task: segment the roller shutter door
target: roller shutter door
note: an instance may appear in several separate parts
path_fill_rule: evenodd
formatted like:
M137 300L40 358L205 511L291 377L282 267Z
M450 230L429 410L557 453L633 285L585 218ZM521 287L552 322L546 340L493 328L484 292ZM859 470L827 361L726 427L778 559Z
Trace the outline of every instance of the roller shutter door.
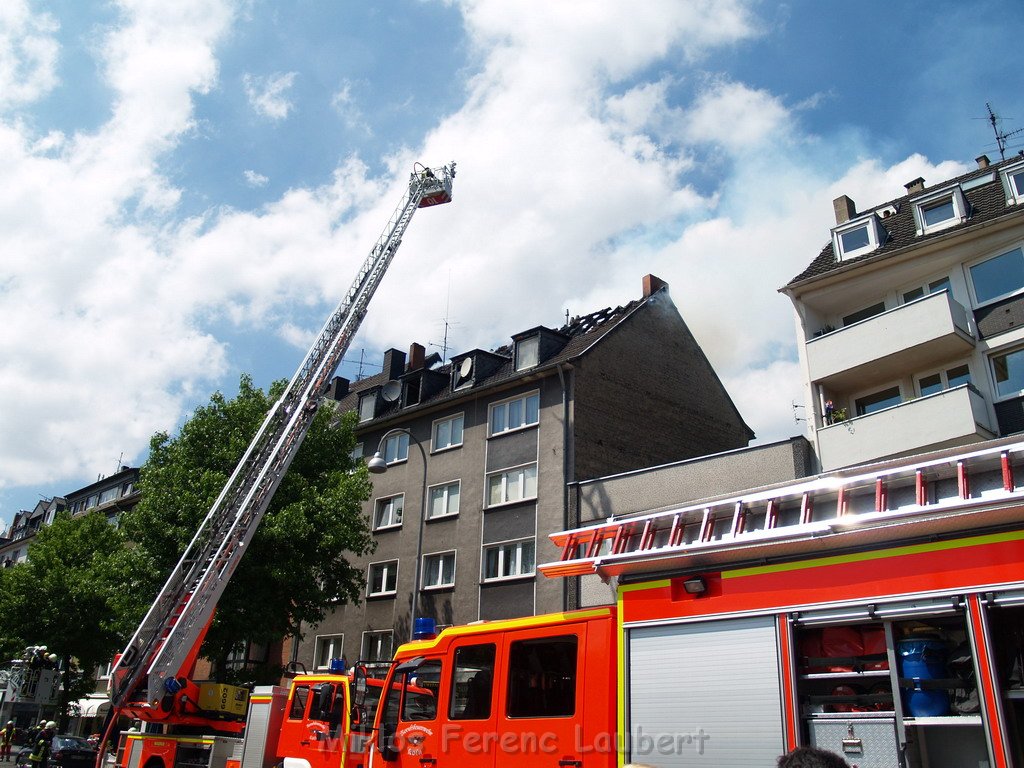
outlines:
M628 698L629 760L665 768L771 766L784 749L777 634L772 616L741 619L635 628L628 630Z

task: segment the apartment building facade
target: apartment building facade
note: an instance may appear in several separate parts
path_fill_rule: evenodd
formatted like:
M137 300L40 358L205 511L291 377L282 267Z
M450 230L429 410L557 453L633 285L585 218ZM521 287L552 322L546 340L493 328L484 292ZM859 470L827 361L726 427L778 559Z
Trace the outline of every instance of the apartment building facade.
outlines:
M902 197L861 211L847 195L834 200L836 222L829 241L806 269L781 289L794 304L809 426L822 470L976 442L1024 430L1024 155L994 164L981 155L973 172L928 186L922 178L909 182Z
M318 627L308 629L295 654L310 669L325 669L333 658L388 660L394 647L410 638L414 599L416 617L431 617L441 626L560 610L579 604L578 584L537 578L534 565L553 556L546 534L572 526L566 486L571 481L744 447L753 436L671 300L666 283L648 275L640 299L573 319L562 328L534 327L511 336L511 343L494 350L475 349L453 355L447 364L414 343L408 355L393 349L384 354L383 373L354 383L336 379L334 394L339 409L359 411L358 451L367 460L379 451L386 472L374 476L373 494L365 508L378 546L375 552L361 561L367 581L363 603L340 606Z

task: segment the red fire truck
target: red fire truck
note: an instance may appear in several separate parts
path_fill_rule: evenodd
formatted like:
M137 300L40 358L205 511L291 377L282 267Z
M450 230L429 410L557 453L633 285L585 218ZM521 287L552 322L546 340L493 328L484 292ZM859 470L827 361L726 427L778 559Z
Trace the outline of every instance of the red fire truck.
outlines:
M692 766L768 766L796 745L815 745L843 755L851 765L924 768L1024 766L1024 488L1015 481L1024 469L1024 442L1004 440L846 470L689 506L598 523L553 535L562 557L539 568L549 577L600 577L616 584L615 606L449 629L433 640L405 644L398 651L369 756L372 768L482 768L524 764L554 768L603 768L633 761L665 768ZM406 713L404 687L427 680L438 694L434 706Z
M282 688L260 690L250 703L247 689L193 681L197 656L217 604L311 425L322 398L396 252L414 213L420 208L450 203L455 163L432 170L417 164L400 202L362 266L348 292L329 319L277 403L273 407L123 653L118 656L111 675L111 711L101 743L108 741L120 715L148 723L145 733L123 732L118 748L116 768L261 768L283 762L284 768L340 768L355 753L362 755L361 733L370 728L375 700L367 691L382 691L382 681L361 682L361 707L353 709L349 675L302 675L294 680L289 691ZM96 767L102 768L102 750Z

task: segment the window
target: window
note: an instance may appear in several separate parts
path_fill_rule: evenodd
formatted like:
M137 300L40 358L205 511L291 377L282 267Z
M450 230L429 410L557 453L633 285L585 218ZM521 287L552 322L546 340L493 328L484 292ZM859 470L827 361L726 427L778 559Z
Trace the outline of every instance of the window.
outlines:
M404 493L396 496L384 498L377 501L374 519L374 530L400 526L402 523L402 518L404 506Z
M578 639L575 635L521 640L511 643L509 653L509 669L507 703L507 717L512 718L562 717L571 716L575 713Z
M902 401L899 387L897 386L860 398L855 401L857 415L860 416L876 412L880 410L900 404Z
M839 261L851 259L872 252L884 244L887 238L887 232L880 222L878 215L873 212L869 216L856 219L833 229L833 246L836 256Z
M539 363L539 336L534 336L529 338L521 340L516 343L516 370L519 371L534 367Z
M360 396L359 401L359 421L362 422L373 419L375 414L376 398L376 393L371 393Z
M117 499L119 494L119 487L113 487L105 490L101 493L98 502L101 505Z
M326 670L330 668L332 659L339 659L343 657L343 635L328 635L326 636L317 636L315 647L315 668L319 670Z
M434 422L432 433L432 452L462 445L463 439L463 426L464 418L462 413L452 417L440 420Z
M397 588L397 580L398 560L371 564L369 567L368 586L368 596L372 597L377 596L394 595Z
M493 677L496 648L494 644L480 644L456 648L449 701L449 719L454 720L489 719L492 707Z
M425 555L423 562L422 583L424 589L448 587L453 586L455 581L455 551Z
M971 379L968 365L964 364L947 370L938 372L919 378L918 383L921 396L932 394L951 388L971 383Z
M401 719L406 722L413 721L420 722L434 720L437 714L437 694L439 690L442 665L440 659L429 659L422 662L415 671L410 673L409 684L404 698Z
M393 633L391 629L381 631L368 631L363 633L360 660L371 663L381 662L389 664L393 656Z
M533 539L496 545L485 548L484 553L484 581L489 581L529 576L534 575L535 565L535 544Z
M86 508L87 510L97 506L98 505L99 497L97 494L92 494L94 495L89 496L86 502Z
M1014 294L1024 288L1024 253L1020 247L973 265L969 268L976 301L980 305Z
M364 447L363 443L356 443L350 453L350 457L355 464L364 457Z
M1006 201L1007 205L1012 205L1024 203L1024 165L1020 164L1015 164L1001 170L1001 175L1006 195Z
M488 493L488 507L533 498L537 496L537 468L534 464L523 467L495 473L488 475L487 481Z
M490 411L490 434L494 435L539 423L539 393L531 394L492 405Z
M913 212L918 235L939 231L959 224L967 218L967 206L960 186L936 191L923 198L914 201L914 207Z
M992 360L997 396L1001 398L1017 396L1024 392L1024 349L993 356Z
M459 511L460 489L460 480L443 485L430 487L427 514L427 520L456 515Z
M885 308L884 302L880 302L843 317L843 325L848 326L884 312Z
M388 437L385 443L384 456L386 463L389 464L408 460L409 436L407 433L401 432Z
M288 718L294 720L302 719L305 713L307 703L309 695L309 686L305 685L296 685L294 691L290 709L289 710Z
M902 298L904 304L925 296L947 290L950 290L950 281L948 277L942 277L923 286L917 286L903 293Z

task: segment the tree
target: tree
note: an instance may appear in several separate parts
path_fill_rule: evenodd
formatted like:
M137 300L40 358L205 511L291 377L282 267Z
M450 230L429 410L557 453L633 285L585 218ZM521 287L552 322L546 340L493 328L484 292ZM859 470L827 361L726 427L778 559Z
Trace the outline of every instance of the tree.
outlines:
M267 644L300 634L302 624L315 625L324 619L328 607L360 597L364 575L349 562L349 554L361 555L372 551L373 541L362 508L371 488L365 466L353 459L355 413L339 414L324 406L317 414L305 440L283 480L221 600L200 654L212 661L218 681L267 683L279 678L280 670L272 666L240 679L227 669L228 655L246 641ZM139 618L171 571L235 467L270 408L286 385L277 381L266 394L247 376L242 377L237 397L228 399L218 392L185 423L175 439L162 432L152 438L149 458L140 470L141 502L122 518L122 527L151 583L135 613Z
M58 514L52 524L41 529L34 537L28 549L28 560L2 571L0 575L0 612L4 625L4 645L8 648L41 644L60 658L63 674L58 710L61 714L61 728L66 725L66 706L94 689L92 673L97 666L105 667L121 647L128 628L123 611L125 596L132 588L132 571L120 531L109 524L104 515L95 512L73 518L66 511Z

